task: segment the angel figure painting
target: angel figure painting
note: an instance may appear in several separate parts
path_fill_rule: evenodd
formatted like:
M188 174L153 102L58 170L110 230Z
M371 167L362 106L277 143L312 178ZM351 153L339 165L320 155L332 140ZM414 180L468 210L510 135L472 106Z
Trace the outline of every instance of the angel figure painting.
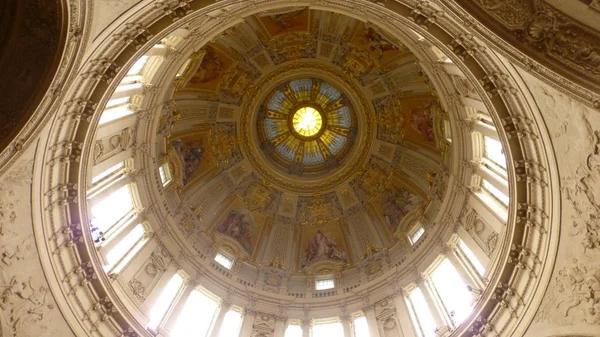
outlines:
M255 230L254 222L251 213L247 210L241 209L239 210L231 210L223 222L217 225L215 229L218 232L227 235L235 240L250 254L252 254L253 243L252 242L252 237Z
M330 259L342 261L347 263L348 261L347 253L341 250L336 243L330 233L324 233L319 229L308 242L308 246L305 251L302 263L302 268L314 261L322 259Z
M431 142L435 142L434 123L434 110L429 106L422 106L414 108L410 111L410 120L412 128L416 130L426 141Z
M384 216L388 225L394 232L401 220L410 212L418 208L422 203L422 199L417 195L413 194L404 188L399 188L395 189L386 189L383 194L382 207Z
M180 157L183 167L183 178L182 180L183 186L187 185L191 178L199 167L202 161L203 156L205 152L205 149L202 145L202 141L193 141L185 142L180 139L176 139L172 141L173 147Z

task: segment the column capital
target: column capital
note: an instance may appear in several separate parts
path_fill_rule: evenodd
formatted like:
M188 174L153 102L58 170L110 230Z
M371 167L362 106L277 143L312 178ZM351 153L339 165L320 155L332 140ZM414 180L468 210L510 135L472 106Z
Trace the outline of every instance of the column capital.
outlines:
M284 322L284 323L288 321L288 317L282 316L274 316L274 317L276 321L280 321Z
M257 311L251 309L245 308L244 307L243 313L244 317L245 315L249 315L256 316L257 315Z
M351 316L348 314L344 314L340 316L339 315L340 321L345 322L350 322L351 320Z
M371 305L366 306L361 309L362 311L366 313L367 312L374 311L375 307L375 304L371 304Z

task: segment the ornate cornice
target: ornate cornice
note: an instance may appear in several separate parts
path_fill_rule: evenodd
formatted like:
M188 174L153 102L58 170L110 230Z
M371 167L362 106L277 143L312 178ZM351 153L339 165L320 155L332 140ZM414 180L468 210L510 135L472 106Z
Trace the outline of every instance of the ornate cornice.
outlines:
M484 26L526 55L564 77L592 91L600 92L600 32L586 26L566 15L543 0L529 0L517 1L495 0L490 1L476 0L456 0L457 3L479 21L478 25ZM594 103L596 108L600 108L600 100ZM532 68L537 66L531 63Z

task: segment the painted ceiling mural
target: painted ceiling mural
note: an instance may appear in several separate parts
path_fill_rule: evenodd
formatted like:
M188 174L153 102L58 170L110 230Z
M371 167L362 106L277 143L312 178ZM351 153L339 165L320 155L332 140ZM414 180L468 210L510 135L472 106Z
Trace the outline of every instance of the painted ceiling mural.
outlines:
M429 180L448 158L448 152L443 127L444 112L413 54L402 44L385 35L375 27L342 15L316 10L294 8L250 17L194 53L176 79L172 114L169 137L165 142L180 198L194 209L203 227L199 232L208 233L216 243L257 266L276 259L283 268L298 272L341 266L345 268L359 263L366 249L381 249L398 244L409 225L429 207L443 179ZM186 230L192 240L195 232Z

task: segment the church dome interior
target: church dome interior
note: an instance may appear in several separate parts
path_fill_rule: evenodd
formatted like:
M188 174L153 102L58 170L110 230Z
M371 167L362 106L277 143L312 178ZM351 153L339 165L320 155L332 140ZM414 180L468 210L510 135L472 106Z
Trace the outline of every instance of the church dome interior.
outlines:
M332 304L341 300L353 307L358 293L394 273L415 268L415 261L425 259L432 273L444 269L444 278L455 279L453 292L465 297L449 311L447 330L463 321L486 284L486 267L494 257L509 202L508 175L504 150L493 119L482 110L461 111L445 102L442 90L464 90L468 81L442 72L428 76L432 64L459 72L449 57L434 46L428 46L414 30L398 38L378 26L338 13L301 7L259 12L219 34L205 45L189 45L190 56L176 65L154 64L165 60L152 53L138 57L107 101L94 141L89 200L93 233L100 252L100 260L109 277L124 278L126 290L133 291L139 302L147 303L146 289L153 286L147 268L155 269L154 261L143 267L131 262L145 250L179 264L179 270L150 273L155 277L217 272L212 282L198 282L212 296L251 289L274 301L278 312L285 305L292 321L304 318L302 303L320 303L323 309L315 309L311 319L328 321L336 317ZM487 176L472 176L467 182L481 195L478 203L490 203L495 225L477 224L476 232L487 231L483 240L465 232L460 236L445 224L468 198L449 193L448 185L461 183L456 166L465 161L483 165ZM127 114L134 114L137 107L166 102L160 114L146 116L145 145L151 153L144 163L123 159L107 151L126 134L109 135L115 113L123 128ZM477 161L468 153L453 154L453 141L475 138L485 146ZM152 187L129 183L120 177L146 170L153 172ZM483 132L468 133L458 123L459 114L470 113ZM150 50L176 48L183 37L167 37ZM428 317L422 333L428 335L443 327ZM229 310L237 312L247 304L231 302ZM410 282L402 285L415 294L422 292ZM148 326L151 331L160 331L160 320ZM365 317L361 308L349 314ZM132 130L140 119L129 118ZM144 267L144 279L134 268ZM134 213L144 210L144 220ZM149 203L156 213L146 211ZM458 319L451 315L462 309ZM176 324L169 327L178 335Z
M596 70L595 23L587 16L567 25L567 8L550 0L525 1L536 6L507 5L505 1L481 1L479 5L447 0L312 0L306 1L88 0L65 5L63 35L53 40L48 52L55 57L61 47L63 61L41 102L50 66L28 105L39 106L32 115L18 118L27 125L0 155L0 177L0 240L0 297L0 336L181 337L411 337L598 336L600 320L600 277L597 267L600 227L597 222L600 143ZM570 40L559 34L567 28L580 51L562 60L555 56ZM525 24L523 13L536 17ZM502 21L513 31L507 36Z

